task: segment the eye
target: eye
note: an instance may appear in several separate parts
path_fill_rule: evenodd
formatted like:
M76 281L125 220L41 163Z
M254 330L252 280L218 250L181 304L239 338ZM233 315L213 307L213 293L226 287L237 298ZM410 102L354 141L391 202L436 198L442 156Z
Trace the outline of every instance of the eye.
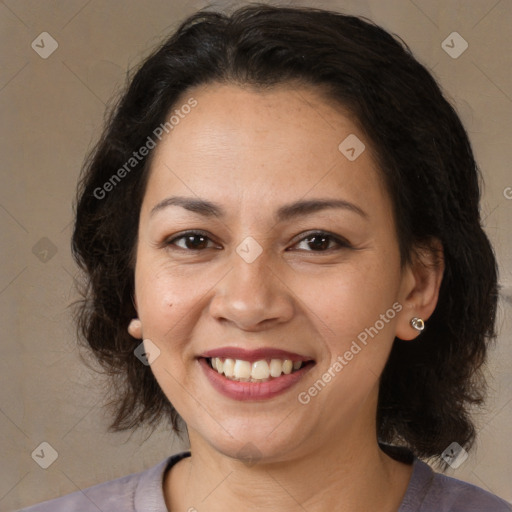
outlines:
M348 248L352 246L345 240L340 237L331 234L327 232L318 231L309 233L306 237L302 238L294 247L300 250L305 250L311 252L325 252L342 248Z
M209 237L206 233L199 231L188 231L165 242L166 246L175 246L181 249L186 250L198 251L211 248L219 248Z

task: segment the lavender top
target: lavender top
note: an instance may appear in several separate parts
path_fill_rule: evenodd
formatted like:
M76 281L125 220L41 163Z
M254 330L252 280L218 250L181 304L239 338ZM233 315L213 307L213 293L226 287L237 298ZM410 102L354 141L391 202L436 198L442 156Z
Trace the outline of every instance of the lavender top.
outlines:
M21 512L168 512L165 504L163 490L163 479L166 472L181 459L190 456L190 452L182 452L166 459L150 469L90 487L86 489L24 509ZM388 452L396 459L413 464L413 472L401 505L398 512L512 512L512 506L496 496L476 486L433 471L431 467L410 453L394 447L388 447Z

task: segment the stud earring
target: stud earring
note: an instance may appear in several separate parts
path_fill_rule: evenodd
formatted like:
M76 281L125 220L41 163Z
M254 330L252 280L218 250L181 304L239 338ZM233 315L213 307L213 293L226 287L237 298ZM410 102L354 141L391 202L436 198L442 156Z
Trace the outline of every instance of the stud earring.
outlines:
M418 317L413 317L410 321L410 325L416 330L421 332L422 331L424 330L425 326L424 320Z
M133 337L137 339L141 339L142 337L142 325L141 321L137 318L133 318L130 322L127 329L129 334Z

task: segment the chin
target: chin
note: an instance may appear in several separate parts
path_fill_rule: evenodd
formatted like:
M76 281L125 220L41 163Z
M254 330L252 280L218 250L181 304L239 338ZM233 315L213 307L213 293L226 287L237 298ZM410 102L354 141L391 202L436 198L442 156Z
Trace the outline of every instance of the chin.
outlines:
M305 441L308 437L303 425L290 429L290 424L286 419L287 426L283 420L287 415L281 415L278 420L271 420L263 418L259 421L254 419L250 420L245 419L241 420L234 419L222 423L223 428L214 430L218 435L212 437L206 433L199 433L215 450L230 458L238 460L250 466L265 462L276 462L284 460L293 453L304 448Z

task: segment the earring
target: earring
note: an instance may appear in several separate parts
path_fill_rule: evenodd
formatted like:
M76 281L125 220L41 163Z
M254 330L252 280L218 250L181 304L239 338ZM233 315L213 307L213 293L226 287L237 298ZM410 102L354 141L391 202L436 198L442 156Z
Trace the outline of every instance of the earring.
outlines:
M128 331L131 336L135 338L140 339L142 338L142 324L140 320L137 318L133 318L128 326Z
M425 325L424 320L418 317L413 317L410 321L410 325L416 330L421 332L422 331L424 330Z

